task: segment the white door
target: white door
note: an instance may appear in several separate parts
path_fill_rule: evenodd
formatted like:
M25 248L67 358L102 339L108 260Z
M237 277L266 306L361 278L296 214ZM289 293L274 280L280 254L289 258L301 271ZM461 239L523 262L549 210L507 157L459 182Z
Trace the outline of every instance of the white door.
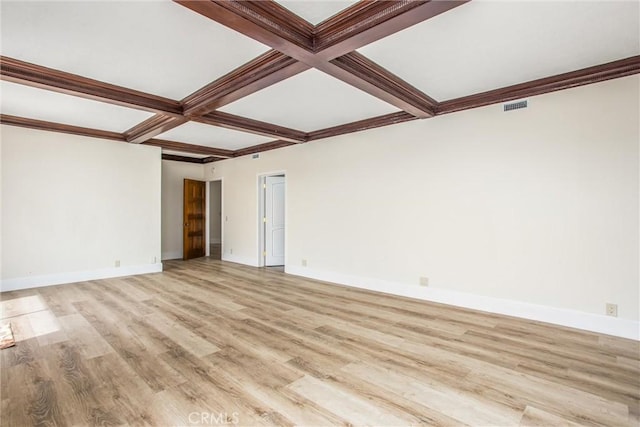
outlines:
M266 176L265 201L265 266L277 266L284 265L285 235L285 176Z

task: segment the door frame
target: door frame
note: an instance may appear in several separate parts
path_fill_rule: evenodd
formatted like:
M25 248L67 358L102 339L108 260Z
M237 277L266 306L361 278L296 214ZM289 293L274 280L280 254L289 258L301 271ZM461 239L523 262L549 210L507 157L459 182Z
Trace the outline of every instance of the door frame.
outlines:
M205 256L210 256L210 243L211 221L212 215L211 217L210 208L211 186L213 182L220 182L221 212L221 259L224 259L224 230L225 226L224 193L224 177L217 178L207 181L206 190L206 213L208 220L206 223L205 230L206 235L205 238Z
M258 208L257 223L257 227L256 231L257 235L257 267L264 267L266 263L264 254L266 241L265 236L265 225L263 221L265 213L265 192L264 185L266 181L266 177L273 176L284 176L284 183L285 199L284 203L285 217L284 246L285 259L284 264L286 269L288 245L288 225L289 220L288 211L288 202L287 177L286 170L278 170L265 173L257 174L257 204Z

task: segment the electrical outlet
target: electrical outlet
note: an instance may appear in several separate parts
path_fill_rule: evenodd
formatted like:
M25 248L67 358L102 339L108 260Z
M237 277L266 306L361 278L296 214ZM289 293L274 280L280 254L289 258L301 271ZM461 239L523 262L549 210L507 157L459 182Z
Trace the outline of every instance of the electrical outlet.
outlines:
M120 267L120 260L115 260L115 267Z
M429 281L427 277L421 277L420 276L419 281L420 286L425 286L425 287L429 285Z
M618 308L617 304L609 303L607 303L606 306L606 315L614 317L617 317L618 315Z
M302 259L301 261L301 265L306 267L307 265L307 261L306 259Z

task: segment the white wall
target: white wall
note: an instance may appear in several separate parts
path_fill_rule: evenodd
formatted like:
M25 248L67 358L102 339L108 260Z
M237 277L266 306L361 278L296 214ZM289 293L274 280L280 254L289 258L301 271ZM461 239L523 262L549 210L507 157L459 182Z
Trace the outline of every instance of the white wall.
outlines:
M222 234L221 225L221 212L222 208L221 203L221 181L214 181L210 183L209 204L210 239L210 243L221 243Z
M161 154L158 148L27 129L2 125L0 129L2 142L1 150L2 170L2 290L160 270L160 214ZM120 260L120 267L116 268L115 262Z
M257 176L274 170L287 172L287 272L362 284L383 283L386 290L418 290L419 276L429 277L429 290L442 290L592 314L603 315L606 301L619 304L619 316L637 323L639 314L638 207L639 76L633 76L530 98L530 108L504 113L499 105L329 139L263 153L258 160L247 156L216 163L215 171L205 169L206 179L225 178L225 259L254 265L258 263L257 216ZM308 267L301 267L302 258L308 261Z
M162 160L162 259L175 259L182 258L183 254L183 183L185 178L199 180L203 180L204 166L199 164Z
M3 209L2 208L3 204L2 193L2 151L2 127L0 127L0 282L3 276L2 257L3 238L2 229L3 220L2 222L2 213Z

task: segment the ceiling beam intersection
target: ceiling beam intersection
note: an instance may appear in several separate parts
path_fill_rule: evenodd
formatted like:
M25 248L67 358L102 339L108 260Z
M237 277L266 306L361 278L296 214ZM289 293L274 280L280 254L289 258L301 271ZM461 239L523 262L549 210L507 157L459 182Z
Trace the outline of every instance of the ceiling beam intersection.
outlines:
M186 116L196 116L205 114L276 83L309 69L310 67L275 50L270 50L224 76L203 87L181 101Z
M122 87L7 57L0 56L0 79L24 85L121 106L157 113L124 132L124 137L128 142L141 143L189 121L196 121L202 123L295 142L304 142L306 137L304 132L219 112L207 116L213 105L221 105L221 99L229 103L232 98L239 99L238 94L246 93L252 77L258 80L265 76L264 64L244 67L250 75L246 78L223 78L212 87L204 87L214 95L204 102L214 102L202 108L202 99L198 93L186 98L186 103L173 100ZM264 55L269 69L274 71L273 60L280 65L275 65L275 71L266 78L261 80L258 85L289 77L309 67L272 50L268 55ZM192 108L191 113L200 108L200 115L183 115L183 105Z
M438 103L436 115L440 115L528 97L636 74L640 73L640 55L615 61L507 87ZM158 139L150 139L142 143L167 149L209 155L202 163L241 156L293 145L297 142L287 141L280 139L234 151ZM414 120L418 118L405 112L397 112L303 134L305 141L312 141ZM125 134L62 124L1 114L0 119L1 124L121 141L127 141ZM220 112L209 115L212 120L230 119L245 120L258 123L262 126L274 126L266 123L254 121Z
M104 131L0 114L0 123L17 126L158 146L163 148L210 156L197 162L205 163L368 129L527 97L633 74L640 73L640 55L567 73L442 102L436 101L359 53L356 49L463 4L467 1L361 1L315 27L275 2L261 1L175 0L181 4L218 22L270 46L271 50L179 101L172 100L6 57L0 56L0 78L7 81L156 113L150 118L122 133ZM311 68L315 68L396 106L403 111L307 133L297 130L217 111L222 106ZM190 121L276 138L271 142L233 151L158 139L153 137Z
M130 129L124 132L127 142L134 143L141 143L187 122L188 120L183 117L178 117L161 114L156 114L150 118L136 125Z
M359 2L316 27L308 28L309 24L287 9L272 1L255 1L173 0L200 14L256 40L309 67L315 68L420 118L432 117L435 113L433 100L416 88L354 51L358 48L465 3L467 1L411 1Z

